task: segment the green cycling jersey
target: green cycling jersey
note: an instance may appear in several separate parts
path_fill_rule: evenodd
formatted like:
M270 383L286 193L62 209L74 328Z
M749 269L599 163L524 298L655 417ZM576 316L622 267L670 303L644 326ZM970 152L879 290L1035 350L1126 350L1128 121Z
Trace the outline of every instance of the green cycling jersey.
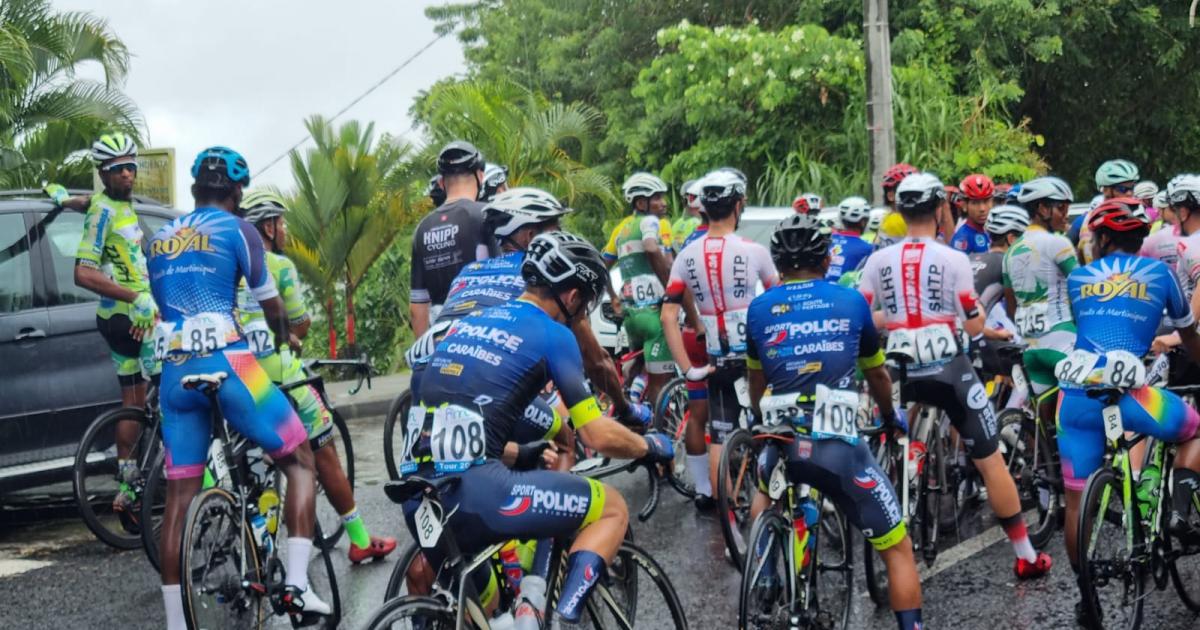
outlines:
M117 284L136 293L149 293L149 282L145 256L142 247L143 234L131 201L114 200L102 192L92 196L84 218L84 232L76 254L76 265L101 270ZM129 315L132 304L106 297L101 297L96 316L106 320L114 315Z

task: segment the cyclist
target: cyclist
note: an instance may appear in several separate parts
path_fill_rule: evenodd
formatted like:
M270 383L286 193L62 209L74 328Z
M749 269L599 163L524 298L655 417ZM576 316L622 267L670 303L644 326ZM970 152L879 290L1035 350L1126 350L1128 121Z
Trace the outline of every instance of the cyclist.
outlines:
M1158 185L1154 181L1148 180L1144 180L1137 183L1132 192L1132 196L1140 200L1147 213L1151 221L1151 233L1155 232L1160 225L1158 213L1158 210L1154 204L1154 199L1159 191Z
M955 222L956 230L965 220L964 216L965 212L965 198L960 188L956 186L947 185L946 191L950 206L952 216Z
M686 428L687 464L695 485L695 505L702 510L711 510L715 505L712 487L723 444L727 435L736 428L745 403L739 400L736 382L745 376L746 311L754 296L756 280L768 289L778 283L778 275L766 249L752 240L734 234L745 204L745 183L730 171L713 171L700 180L700 199L710 224L707 234L687 247L672 266L661 315L663 328L671 354L689 381L705 381L712 449L705 442L706 423L690 421ZM686 294L693 299L704 327L708 366L697 366L691 360L676 322Z
M1173 178L1168 187L1168 202L1178 222L1175 226L1182 235L1175 240L1178 256L1177 263L1173 269L1186 298L1192 305L1193 314L1200 313L1200 298L1197 298L1195 288L1200 280L1200 176L1189 174ZM1200 373L1196 364L1180 360L1184 357L1171 355L1171 383L1185 384L1196 382ZM1180 337L1173 333L1157 336L1150 348L1157 353L1165 352L1179 345ZM1153 240L1158 234L1169 230L1163 229L1145 239L1144 243ZM1142 252L1147 249L1143 243Z
M831 499L875 547L888 567L890 602L901 630L921 628L921 586L896 491L864 442L859 441L853 428L840 434L815 421L814 408L837 404L829 391L848 391L857 404L856 368L861 369L884 422L904 433L907 429L903 417L892 407L892 387L868 304L854 289L837 286L825 280L830 264L830 237L813 216L791 216L781 222L772 236L770 255L783 274L783 283L752 300L747 317L747 370L751 400L757 418L769 425L786 422L799 433L785 448L788 476L793 483L809 483ZM758 459L760 481L769 478L780 455L776 448L766 448ZM766 506L766 498L760 491L755 500L755 516ZM844 410L853 417L856 407Z
M1043 576L1051 569L1051 556L1034 550L1028 537L1015 485L998 450L998 431L996 417L983 386L963 350L960 334L965 331L976 343L982 342L984 319L979 309L966 255L933 240L937 229L935 213L945 200L944 186L933 174L921 173L907 176L897 189L897 205L908 226L908 239L874 253L866 262L860 286L869 303L879 305L889 333L889 345L909 337L921 351L908 370L908 382L902 384L910 400L940 408L948 415L986 485L989 502L1005 530L1017 557L1013 571L1020 580Z
M1029 218L1025 210L1017 206L1003 205L992 209L984 226L990 237L990 245L987 252L969 255L979 307L985 318L984 336L987 340L1012 340L1015 327L1000 304L1004 295L1003 272L1003 260L1012 242L1020 238L1028 226Z
M446 202L420 220L414 232L412 242L410 286L410 308L411 324L415 337L420 337L435 319L446 297L450 283L462 268L471 262L489 257L490 236L486 234L483 225L483 204L477 201L483 182L485 163L482 155L470 142L454 141L442 148L437 159L439 176L446 195Z
M246 193L240 205L243 219L256 226L266 248L266 265L285 307L291 340L274 340L262 309L243 282L238 297L239 323L251 349L273 383L281 385L306 379L302 362L296 354L312 322L305 308L297 271L293 262L283 254L287 236L285 217L288 208L282 198L270 191L262 190ZM313 451L317 477L330 503L341 516L351 543L348 550L349 561L356 564L368 559L385 557L395 549L397 542L391 537L371 537L356 504L353 490L339 461L336 449L331 447L333 435L332 416L313 386L287 390L304 425Z
M436 174L430 178L428 186L426 190L426 194L432 202L435 208L439 207L446 201L446 194L441 182L441 176Z
M484 202L490 202L497 194L505 191L509 188L507 179L508 173L507 167L490 163L486 163L484 170L483 181L479 191L479 196L478 200Z
M244 278L253 297L258 300L276 339L289 339L288 316L267 267L262 240L255 228L235 215L245 186L250 182L248 165L239 154L225 147L212 147L199 153L191 169L196 210L165 225L150 239L148 264L151 290L164 318L155 333L156 354L165 355L161 395L163 443L167 454L167 497L159 548L162 555L162 589L169 630L185 628L181 594L179 557L185 516L191 499L201 487L210 439L211 423L209 399L202 393L184 388L181 382L185 376L221 372L229 374L217 393L223 415L238 432L265 450L287 477L286 518L288 528L285 602L290 613L328 614L331 608L308 590L307 564L312 545L315 487L313 456L304 427L283 393L272 383L252 353L236 318L237 285Z
M700 210L700 203L697 194L693 187L699 180L687 180L680 189L685 202L684 214L672 224L671 228L673 241L680 243L680 252L697 228L703 224L703 216Z
M1091 246L1094 262L1073 270L1068 279L1068 291L1078 330L1074 349L1098 355L1121 349L1142 358L1147 352L1161 322L1177 330L1192 359L1200 358L1200 341L1192 314L1171 271L1163 263L1136 255L1148 231L1148 224L1133 212L1140 202L1134 198L1120 197L1104 201L1092 214L1088 224L1093 235ZM1185 513L1200 480L1200 443L1194 440L1200 417L1192 407L1170 391L1146 386L1128 391L1118 403L1125 430L1172 442L1185 442L1176 458L1174 503L1170 526L1174 529L1187 526L1178 516ZM1081 495L1089 475L1101 466L1105 447L1101 400L1089 397L1084 385L1062 380L1059 407L1059 443L1066 498L1066 524L1077 524ZM1077 527L1065 527L1068 555L1076 572ZM1077 616L1082 612L1082 601L1076 604ZM1099 355L1096 364L1102 366L1105 359Z
M443 482L441 497L449 515L447 522L467 554L485 545L509 539L539 539L577 534L568 559L560 599L553 615L568 622L578 622L588 591L605 573L627 530L628 512L621 494L599 481L562 472L532 470L539 456L523 450L513 471L498 460L525 408L535 399L547 381L553 381L570 410L570 420L584 441L613 457L646 458L665 464L674 458L669 438L656 432L639 437L616 422L603 417L586 384L581 357L568 324L586 314L605 293L607 269L598 251L584 240L563 232L548 232L531 240L521 271L527 287L519 299L459 319L435 350L421 385L419 411L424 409L423 426L407 438L405 460L418 463L416 473L429 477L456 477L461 483ZM403 505L408 527L416 535L414 516L419 500ZM444 560L425 550L433 567ZM460 442L442 438L449 433L466 437Z
M1138 167L1131 162L1121 159L1105 161L1097 170L1095 176L1095 182L1103 201L1119 197L1125 197L1131 194L1140 176ZM1081 264L1087 264L1091 262L1092 251L1090 230L1091 216L1095 211L1094 207L1085 215L1077 219L1078 229L1078 239L1077 244L1078 258Z
M962 180L960 188L965 199L965 221L957 228L951 241L952 247L967 254L985 253L989 250L990 240L985 228L989 212L993 205L994 183L986 174L971 174Z
M822 197L816 193L806 192L798 196L793 202L793 207L797 213L805 214L808 213L819 214L824 207ZM743 175L742 179L745 179Z
M630 176L623 184L623 195L634 211L617 225L603 251L603 257L607 268L619 263L623 284L619 303L611 286L609 292L615 313L622 313L622 301L625 307L624 327L632 350L642 350L647 378L644 400L654 401L674 370L670 351L667 347L660 318L660 307L672 260L672 236L668 222L662 218L666 210L664 196L669 187L662 180L650 173L638 172Z
M1162 212L1157 223L1157 230L1152 224L1150 234L1143 242L1139 255L1159 260L1175 271L1179 257L1180 241L1186 236L1196 231L1196 225L1190 226L1189 232L1184 232L1182 223L1172 207L1171 212ZM1168 195L1183 176L1177 176L1168 183L1166 190L1162 191L1161 198L1164 202L1164 208L1169 204ZM1160 197L1160 192L1155 192L1151 205L1155 212L1159 212L1157 201ZM1148 182L1142 182L1137 186L1142 186ZM1182 275L1180 277L1182 285Z
M829 274L826 279L836 284L846 274L856 272L874 248L861 238L869 220L870 206L866 199L861 197L848 197L840 202L838 206L841 229L834 231L830 241L830 259Z
M903 239L906 233L906 228L903 217L896 209L896 203L895 190L902 180L909 175L917 172L916 168L906 163L898 163L887 170L882 179L882 188L885 205L888 211L882 219L875 238L876 249L881 249Z

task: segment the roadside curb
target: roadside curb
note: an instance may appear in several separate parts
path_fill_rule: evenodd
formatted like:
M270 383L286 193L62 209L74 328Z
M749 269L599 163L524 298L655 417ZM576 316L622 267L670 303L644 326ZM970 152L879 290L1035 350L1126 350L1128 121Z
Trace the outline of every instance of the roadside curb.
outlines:
M332 401L334 406L346 420L387 414L395 396L388 397L377 397L370 399L355 400L356 397L348 397Z

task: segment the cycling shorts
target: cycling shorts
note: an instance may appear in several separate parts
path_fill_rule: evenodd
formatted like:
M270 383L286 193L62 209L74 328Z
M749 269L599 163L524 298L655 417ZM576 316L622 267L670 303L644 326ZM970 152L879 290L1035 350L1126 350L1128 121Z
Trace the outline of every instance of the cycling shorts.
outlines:
M712 444L717 445L723 444L729 434L739 427L743 408L737 396L736 381L746 375L745 360L732 360L718 364L716 369L706 380L709 409L709 431Z
M327 409L313 384L294 388L280 387L287 397L291 399L314 449L324 445L332 435L333 424L331 412ZM289 355L290 363L285 366L279 353L272 352L257 359L273 383L278 386L305 380L307 376L304 371L302 361L294 355Z
M243 340L235 345L208 355L193 355L164 362L160 399L163 418L163 439L166 450L166 473L168 479L192 478L203 475L211 438L212 419L209 399L201 391L185 389L180 381L188 375L224 372L228 375L218 391L218 398L222 413L234 429L276 459L290 455L307 437L304 427L286 397L272 382Z
M665 338L658 308L642 308L626 307L624 325L630 344L631 350L642 350L647 373L652 374L670 374L674 369L674 363Z
M708 357L704 337L697 336L694 329L686 327L682 329L682 334L685 350L689 360L694 367L701 367L707 365ZM707 400L707 390L704 380L700 381L687 381L686 385L690 400Z
M1054 374L1055 367L1074 347L1076 335L1073 330L1053 330L1037 338L1028 338L1029 348L1022 356L1024 364L1035 394L1039 396L1057 385L1058 381Z
M945 412L960 435L968 453L974 459L982 459L997 451L999 440L997 419L984 386L965 355L958 355L946 364L941 371L933 374L909 377L904 389L906 399L938 408Z
M760 452L758 459L759 489L765 493L770 476L776 465L781 451L786 453L788 478L795 484L808 483L836 504L851 524L860 530L876 549L885 550L899 543L906 536L906 527L902 518L901 503L893 486L863 440L853 445L839 439L814 440L804 435L796 435L791 444L772 441Z
M1102 411L1105 406L1104 401L1087 397L1086 390L1067 387L1060 392L1057 411L1058 425L1057 434L1065 488L1075 491L1083 491L1089 475L1100 467L1106 449ZM1156 387L1144 387L1126 393L1118 403L1125 430L1146 435L1166 442L1182 442L1194 437L1200 424L1200 414L1174 393Z
M142 362L143 355L148 358L152 356L152 331L141 341L135 340L131 334L131 321L126 314L114 314L107 318L96 316L97 328L110 348L110 355L116 369L119 383L122 387L134 386L144 381Z

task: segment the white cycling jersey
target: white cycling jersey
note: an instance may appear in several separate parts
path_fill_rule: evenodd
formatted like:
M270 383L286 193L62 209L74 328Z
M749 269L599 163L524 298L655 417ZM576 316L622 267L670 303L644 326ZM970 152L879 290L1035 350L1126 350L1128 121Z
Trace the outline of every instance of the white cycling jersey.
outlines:
M909 238L873 253L868 259L863 269L859 288L871 305L878 304L884 313L887 330L916 329L936 324L947 324L954 331L961 329L961 322L976 316L978 309L971 264L966 254L927 237L923 238Z
M1174 270L1179 259L1179 243L1183 238L1178 225L1172 225L1164 224L1159 230L1151 234L1145 239L1139 252L1140 256L1156 259L1166 264Z
M1179 238L1177 245L1179 254L1176 269L1176 275L1186 298L1190 302L1196 287L1200 279L1200 231L1189 236Z
M1017 299L1016 323L1022 336L1033 338L1041 337L1049 332L1063 330L1071 332L1075 331L1067 285L1067 277L1078 265L1074 248L1067 238L1047 231L1039 225L1030 225L1025 234L1011 246L1005 256L1003 268L1004 286L1012 289Z

